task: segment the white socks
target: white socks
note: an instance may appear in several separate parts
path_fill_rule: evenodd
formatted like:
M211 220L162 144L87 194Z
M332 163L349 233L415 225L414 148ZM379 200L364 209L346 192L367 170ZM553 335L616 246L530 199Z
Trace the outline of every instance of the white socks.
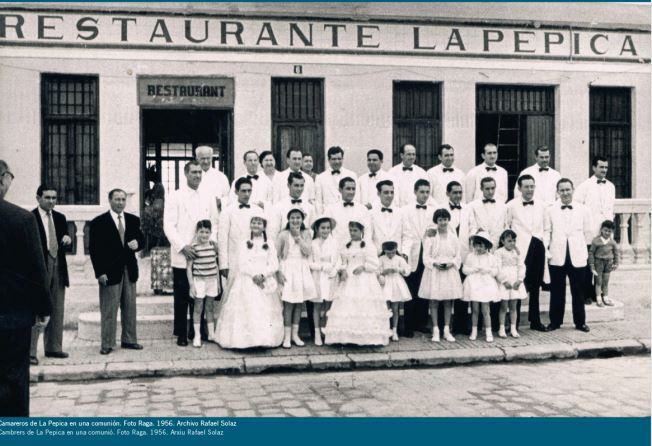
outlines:
M493 342L494 340L492 333L492 332L491 328L485 328L486 340L488 342Z
M520 336L517 330L517 329L516 325L511 325L510 333L512 337L517 338L521 337Z
M477 338L477 327L473 327L471 331L471 336L470 334L469 338L471 341L475 341Z
M284 330L284 338L282 346L284 348L291 348L291 327L285 325Z
M298 324L294 324L293 326L292 324L291 335L291 339L296 345L300 347L305 345L304 343L299 336L299 326Z
M215 342L215 334L216 326L215 322L211 322L207 324L208 326L208 341L213 342Z
M440 336L439 329L437 326L433 326L433 335L431 339L432 342L440 342Z
M200 327L200 323L193 323L195 334L193 341L193 346L198 348L201 347L201 338Z
M319 327L315 327L314 334L314 341L316 346L320 346L323 345L322 338L321 330Z
M443 331L444 339L449 342L455 342L455 339L450 332L450 330L449 326L445 326Z
M501 326L498 331L498 336L501 338L506 338L507 336L504 326Z
M399 337L397 332L397 328L396 325L393 329L393 332L391 338L392 341L398 341L399 339Z

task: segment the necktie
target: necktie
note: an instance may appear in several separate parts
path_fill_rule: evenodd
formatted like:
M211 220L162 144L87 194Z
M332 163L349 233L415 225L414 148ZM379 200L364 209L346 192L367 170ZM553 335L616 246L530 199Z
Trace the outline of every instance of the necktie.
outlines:
M300 204L302 203L302 199L291 199L291 204Z
M245 208L249 209L250 207L250 205L248 204L240 204L239 207L239 209Z
M497 171L497 168L495 167L489 167L487 166L485 167L486 171Z
M544 172L545 170L545 172L549 171L549 168L545 167L547 168L540 167L539 170L539 172Z
M336 170L334 168L331 172L332 175L338 175L340 174L340 170Z
M452 210L456 209L461 210L461 206L460 205L456 205L452 203L449 203L449 208Z
M454 172L454 169L452 168L448 168L444 167L443 170L444 173L450 172Z
M597 183L600 184L606 184L606 180L602 179L604 180L597 180Z
M561 208L563 210L568 209L572 210L573 208L573 206L571 205L562 205Z
M416 209L420 209L425 210L427 209L427 206L425 205L421 205L417 204L416 207Z
M523 202L523 206L533 205L534 203L533 199L532 201Z
M411 167L403 167L402 170L405 171L411 171L409 172L413 171L413 168Z
M255 174L257 175L247 175L247 178L250 180L258 180L259 176L259 175Z
M485 203L495 203L495 199L483 199L482 202Z
M119 214L118 217L118 230L122 244L124 245L125 239L125 229L124 225L122 221L122 214Z
M377 175L374 171L373 173L369 173L369 177L372 178L376 176Z
M47 212L48 224L48 250L49 254L52 258L56 258L58 253L58 245L55 228L54 224L52 219L51 212Z
M381 212L387 212L391 213L394 211L390 208L382 207L381 210Z
M345 207L350 207L348 206L353 207L354 205L354 203L352 202L344 202L343 205Z

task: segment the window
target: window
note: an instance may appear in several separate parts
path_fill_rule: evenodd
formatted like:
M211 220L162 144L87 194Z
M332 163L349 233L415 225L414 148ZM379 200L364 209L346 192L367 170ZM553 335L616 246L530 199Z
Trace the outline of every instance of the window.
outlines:
M606 157L609 162L609 170L608 177L615 184L617 198L631 198L631 90L628 88L590 87L590 159L597 155ZM589 164L589 175L593 174Z
M416 164L425 169L429 168L436 164L438 147L441 143L441 96L439 84L428 82L417 82L395 81L393 88L393 164L400 162L399 148L405 144L411 144L415 146L417 155Z
M42 115L42 181L55 187L58 192L59 204L99 204L99 162L98 117L99 101L97 76L60 75L43 74L41 79Z
M287 150L294 147L300 148L304 153L313 155L314 171L319 172L323 170L324 160L323 79L317 79L273 78L272 83L272 143L278 169L282 170L287 168L285 163Z

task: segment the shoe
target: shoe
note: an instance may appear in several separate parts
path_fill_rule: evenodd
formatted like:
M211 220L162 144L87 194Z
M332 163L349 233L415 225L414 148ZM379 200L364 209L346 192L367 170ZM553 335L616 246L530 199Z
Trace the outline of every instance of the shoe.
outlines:
M585 305L591 305L593 302L591 298L585 298Z
M559 329L560 327L556 325L550 324L546 327L548 332L550 332Z
M38 365L39 363L38 358L34 356L30 356L30 365Z
M547 327L541 323L535 324L536 323L531 323L530 325L530 329L536 331L542 332L546 332L548 331L548 327Z
M111 353L112 352L112 348L103 348L100 350L100 354L105 355L107 355Z
M601 307L601 308L605 306L605 304L601 301L597 301L596 305L598 306L596 307Z
M293 324L291 330L291 341L295 344L300 347L304 346L305 344L302 340L299 335L299 325L297 324Z
M436 343L440 342L440 337L439 330L433 330L433 334L431 340L431 342L436 342Z
M318 327L314 332L314 342L316 346L322 346L323 344L321 333L320 329Z
M477 339L477 328L476 330L475 328L471 330L471 333L469 337L469 340L474 341Z
M178 337L177 341L177 345L183 347L188 346L188 340L182 337Z
M46 357L55 358L68 358L69 356L69 354L65 352L61 351L57 352L47 352L46 350L45 355Z
M394 332L391 337L391 340L394 341L399 341L399 337L397 333L395 332Z
M520 335L517 330L515 326L512 326L510 330L510 335L514 338L520 338Z
M138 350L142 350L143 348L144 347L140 344L136 343L126 343L122 342L121 344L121 348L128 349Z
M290 349L291 347L291 327L287 326L285 327L284 328L284 337L282 347L286 349Z
M197 348L201 348L202 344L201 337L196 336L193 340L193 347Z
M443 335L444 339L449 342L455 342L455 338L454 337L451 333L449 328L445 326L444 328Z
M604 299L604 305L607 306L614 306L614 302L608 298L606 296Z
M590 332L590 329L588 325L584 324L580 326L576 326L576 329L583 332L587 333Z
M501 327L498 331L498 337L503 338L507 338L507 335L504 327Z

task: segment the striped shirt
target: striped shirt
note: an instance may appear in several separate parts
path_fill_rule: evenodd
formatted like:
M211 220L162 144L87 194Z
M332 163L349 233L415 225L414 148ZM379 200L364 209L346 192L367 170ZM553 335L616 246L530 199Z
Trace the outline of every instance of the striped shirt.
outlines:
M205 277L216 276L218 273L217 257L213 245L209 243L203 244L194 243L192 246L195 251L197 256L192 265L192 273L194 277Z

